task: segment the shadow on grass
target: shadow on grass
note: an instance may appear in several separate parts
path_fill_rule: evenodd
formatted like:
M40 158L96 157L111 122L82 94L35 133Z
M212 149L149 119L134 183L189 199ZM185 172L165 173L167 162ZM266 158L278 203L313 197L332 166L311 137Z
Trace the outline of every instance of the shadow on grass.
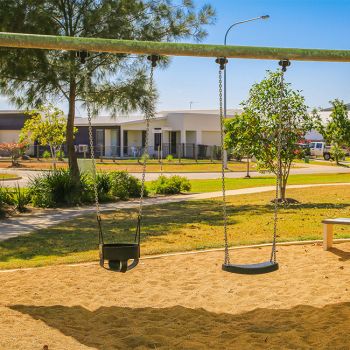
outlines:
M346 349L349 344L348 335L350 331L350 302L332 304L319 308L306 305L299 305L289 309L272 309L262 308L240 314L216 313L201 309L195 309L178 306L163 308L133 308L113 306L109 307L101 307L93 312L80 306L69 307L60 305L48 306L14 305L9 308L25 315L30 315L33 319L42 321L48 326L77 341L82 345L101 350L134 349L243 349L247 348L262 349L317 349ZM50 338L46 341L50 349Z
M0 242L0 262L6 262L13 259L27 260L37 257L66 256L71 254L97 250L98 238L96 220L93 215L78 217L73 220L45 229L39 230L28 235L15 237ZM165 237L191 225L204 225L220 228L223 223L220 201L210 200L190 201L145 207L142 234L141 239L143 244L157 237ZM136 226L136 219L137 213L136 209L124 209L112 214L106 214L103 223L103 227L105 235L105 242L132 242ZM271 203L263 205L236 205L229 203L227 211L229 216L228 225L240 223L249 225L249 220L253 215L256 222L256 216L272 215L273 207ZM281 211L281 215L285 212L290 214L297 210L312 209L318 210L327 209L339 210L348 206L347 204L321 203L292 204Z

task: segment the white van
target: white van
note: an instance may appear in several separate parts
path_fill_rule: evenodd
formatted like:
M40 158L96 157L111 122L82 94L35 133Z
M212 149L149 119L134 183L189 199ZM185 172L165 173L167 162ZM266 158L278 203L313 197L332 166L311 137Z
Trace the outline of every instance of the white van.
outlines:
M326 145L324 142L312 142L309 144L310 152L311 156L318 157L324 157L324 152ZM330 158L326 159L329 160Z
M310 152L311 156L318 157L322 157L326 160L328 161L329 160L332 158L330 152L331 146L326 145L326 143L324 142L312 142L309 144ZM345 155L347 155L349 154L349 150L345 148L343 148Z

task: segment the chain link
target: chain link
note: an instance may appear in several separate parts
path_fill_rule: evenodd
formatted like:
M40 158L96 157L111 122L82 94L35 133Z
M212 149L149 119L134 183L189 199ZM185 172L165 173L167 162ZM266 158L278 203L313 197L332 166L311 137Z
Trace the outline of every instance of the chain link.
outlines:
M278 228L278 220L279 198L280 191L281 169L281 164L282 142L282 130L283 126L282 119L283 114L284 92L284 76L285 68L282 68L280 87L280 109L278 117L277 143L277 163L276 186L275 192L274 211L274 220L273 237L273 241L271 254L270 261L276 263L277 258L276 257L276 244Z
M146 125L145 146L143 154L143 166L142 170L141 189L139 204L138 218L139 222L142 218L143 208L143 204L145 189L145 179L147 163L147 159L149 156L149 139L150 125L150 121L154 116L155 112L154 99L153 95L154 93L153 89L154 81L154 67L155 66L151 65L150 76L149 90L151 94L151 102L148 110L145 111Z
M99 228L99 242L103 244L103 236L101 226L101 214L98 194L96 162L95 158L94 145L93 131L92 124L92 116L90 100L89 91L89 84L88 77L89 73L87 64L86 63L84 73L84 90L86 107L87 111L88 121L88 132L89 136L90 152L92 164L93 187L96 210L96 216Z
M222 203L223 217L224 239L224 243L225 253L224 264L230 264L230 260L228 243L227 216L226 191L225 180L225 170L224 147L224 140L225 134L224 123L223 104L222 81L222 70L220 66L219 71L219 92L220 124L221 146L221 166L222 188Z

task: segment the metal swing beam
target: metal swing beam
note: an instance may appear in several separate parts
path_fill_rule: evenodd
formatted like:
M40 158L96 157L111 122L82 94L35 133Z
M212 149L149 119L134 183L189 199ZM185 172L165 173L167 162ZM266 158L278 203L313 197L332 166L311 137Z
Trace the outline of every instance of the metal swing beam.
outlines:
M74 51L83 51L116 53L135 54L155 54L167 56L221 57L231 58L275 60L286 59L297 61L346 62L350 62L350 50L303 49L297 48L251 47L253 46L232 46L184 43L155 42L143 41L76 37L56 36L29 34L0 32L0 47L31 49L63 50Z

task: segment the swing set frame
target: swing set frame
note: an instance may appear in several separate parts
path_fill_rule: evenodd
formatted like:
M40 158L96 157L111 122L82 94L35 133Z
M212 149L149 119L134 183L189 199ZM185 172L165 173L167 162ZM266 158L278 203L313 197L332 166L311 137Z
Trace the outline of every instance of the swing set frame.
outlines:
M220 66L219 73L221 140L223 149L223 127L221 70L223 70L229 58L252 59L279 60L282 67L282 71L285 72L290 60L297 61L344 62L350 62L350 50L334 50L262 47L214 45L179 43L157 42L122 40L94 38L55 36L0 32L0 47L23 49L35 49L60 50L82 52L103 52L117 54L129 54L152 55L148 57L174 56L213 57ZM116 265L116 271L125 272L137 265L140 252L139 247L140 241L132 245L104 244L103 239L100 218L97 188L95 184L95 190L97 217L99 223L100 256L102 266L105 259L109 260L111 270ZM274 224L274 237L271 256L270 260L259 264L240 265L230 264L227 236L227 219L225 197L225 175L223 167L222 172L223 206L225 242L225 260L222 266L224 271L243 274L257 274L270 272L278 270L278 264L276 260L277 205L278 191L278 176L276 182L276 194ZM142 201L143 195L141 195L139 220L136 233L137 231L140 238L140 221L142 210ZM92 146L91 117L89 114L90 130L90 141ZM152 60L151 81L153 81L153 69L155 65ZM128 267L128 259L134 259L134 263ZM146 163L144 163L143 180L144 185ZM279 141L278 162L280 158L280 136ZM283 88L283 73L282 74L281 88ZM81 57L83 64L86 57ZM111 249L111 256L107 254Z
M114 53L150 55L154 54L168 56L219 57L247 59L276 60L286 59L294 61L344 62L350 62L350 50L331 50L327 49L293 48L260 47L248 46L231 46L202 44L182 43L140 41L132 40L123 40L95 38L57 36L30 34L0 32L0 47L31 49L63 50L74 51L84 51Z

